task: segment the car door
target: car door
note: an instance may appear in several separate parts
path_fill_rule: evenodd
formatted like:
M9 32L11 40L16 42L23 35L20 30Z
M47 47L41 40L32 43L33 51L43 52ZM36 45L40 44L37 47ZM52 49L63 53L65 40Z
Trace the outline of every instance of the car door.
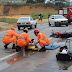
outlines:
M51 19L51 24L54 25L54 21L55 19L53 15Z
M31 24L35 25L36 24L36 20L34 20L31 16L30 19Z
M50 24L53 25L54 23L54 16L51 16L49 20Z

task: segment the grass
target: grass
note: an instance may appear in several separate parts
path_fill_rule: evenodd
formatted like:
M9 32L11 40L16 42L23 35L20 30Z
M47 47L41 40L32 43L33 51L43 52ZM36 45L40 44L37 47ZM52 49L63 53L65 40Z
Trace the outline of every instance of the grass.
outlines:
M43 19L48 19L48 15L51 15L58 14L58 11L53 11L55 12L50 11L48 12L42 12L41 15L42 13ZM35 19L38 19L38 16L40 13L34 13L30 15Z
M2 26L1 28L0 26L0 30L3 30Z
M0 22L5 22L9 24L13 24L17 22L17 19L11 18L0 18Z

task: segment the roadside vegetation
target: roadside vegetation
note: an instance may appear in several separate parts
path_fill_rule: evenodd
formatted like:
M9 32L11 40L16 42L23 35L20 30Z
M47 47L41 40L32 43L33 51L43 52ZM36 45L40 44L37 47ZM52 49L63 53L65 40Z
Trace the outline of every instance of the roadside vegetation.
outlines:
M41 15L42 13L43 19L48 19L48 15L51 15L58 14L58 11L52 11L54 12L51 11L47 12L42 12ZM34 13L30 15L35 19L38 19L39 16L38 16L40 13Z
M0 22L5 22L9 24L15 24L16 23L18 19L12 18L0 18Z
M10 29L12 27L17 27L17 23L16 25L17 21L17 19L13 18L0 18L0 31L2 31ZM3 23L2 24L2 22L3 22Z

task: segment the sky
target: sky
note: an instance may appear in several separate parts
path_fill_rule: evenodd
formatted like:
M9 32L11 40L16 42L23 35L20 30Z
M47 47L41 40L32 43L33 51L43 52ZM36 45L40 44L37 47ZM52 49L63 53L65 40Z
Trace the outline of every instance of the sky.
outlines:
M71 1L72 1L72 0L69 0Z

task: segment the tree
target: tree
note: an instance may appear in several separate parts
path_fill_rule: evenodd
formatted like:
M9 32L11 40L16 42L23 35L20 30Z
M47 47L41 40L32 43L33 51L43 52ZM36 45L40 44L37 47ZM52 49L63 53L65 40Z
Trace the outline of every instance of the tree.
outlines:
M33 3L31 4L36 3L35 0L27 0L26 4L27 3Z
M69 2L66 0L55 0L55 7L56 5L59 9L60 8L64 7L69 6ZM68 4L67 5L67 3L68 3Z
M34 0L38 3L44 3L46 1L44 0Z
M44 0L27 0L27 3L44 3L46 1Z

